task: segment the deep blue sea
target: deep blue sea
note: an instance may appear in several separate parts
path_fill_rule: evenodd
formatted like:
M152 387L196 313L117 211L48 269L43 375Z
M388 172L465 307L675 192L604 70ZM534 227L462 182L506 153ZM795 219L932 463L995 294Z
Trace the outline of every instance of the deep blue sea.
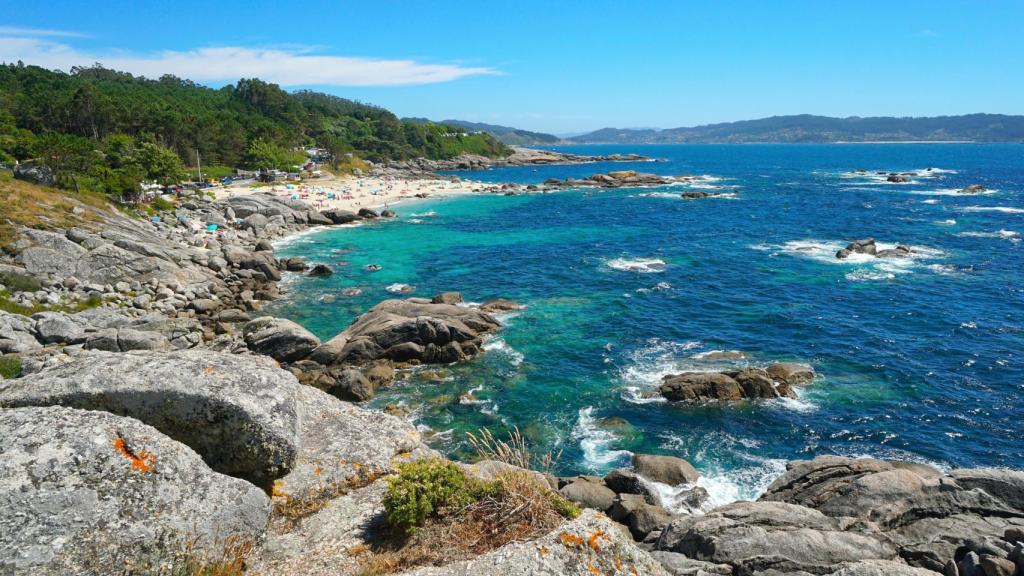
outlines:
M439 369L440 383L413 370L371 402L372 407L398 403L408 406L434 446L454 456L466 453L465 432L487 427L498 435L516 425L539 448L561 450L560 473L602 472L627 462L630 452L667 453L690 459L717 502L756 496L784 467L785 460L825 454L864 455L929 462L941 466L1024 466L1024 145L749 145L583 146L558 149L591 154L636 152L663 162L506 168L460 175L486 181L532 183L622 169L708 176L699 186L724 194L713 199L681 200L685 185L650 189L574 190L538 195L465 197L396 204L399 219L302 235L279 248L281 255L300 255L336 268L330 278L291 277L284 283L289 293L268 312L297 320L323 338L330 338L378 301L393 296L386 288L397 283L413 285L418 297L456 289L474 303L501 296L527 305L525 310L503 318L505 325L476 360ZM809 362L820 377L795 400L694 407L642 400L640 394L671 373L777 362ZM904 261L833 257L850 240L868 237L915 247L915 258ZM918 172L908 184L892 184L854 169ZM741 350L748 358L725 362L706 359L708 351ZM977 182L991 192L967 197L954 191ZM349 299L340 293L347 286L363 290ZM384 266L376 274L362 270L370 262Z

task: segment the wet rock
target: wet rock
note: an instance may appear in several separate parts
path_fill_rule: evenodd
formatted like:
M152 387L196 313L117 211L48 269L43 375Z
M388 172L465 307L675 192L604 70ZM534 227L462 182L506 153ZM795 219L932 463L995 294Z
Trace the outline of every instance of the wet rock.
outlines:
M299 257L294 257L281 260L281 267L287 271L296 272L304 271L308 269L308 264L305 258Z
M199 453L211 468L225 474L247 479L261 486L289 471L298 449L298 408L293 397L298 385L292 376L266 359L196 350L166 353L88 354L57 367L23 377L0 391L0 405L5 407L48 406L56 405L89 410L99 410L145 422Z
M893 174L895 175L889 175L886 180L891 183L905 183L910 182L910 178L905 175Z
M139 421L106 413L59 407L8 409L0 411L0 435L5 439L0 448L0 530L5 536L0 548L0 565L14 573L50 575L107 573L113 566L128 573L150 573L152 560L182 554L189 548L200 555L206 550L215 553L227 538L255 541L261 538L271 512L268 496L250 483L213 472L192 450Z
M985 186L978 184L972 184L958 191L961 194L977 194L986 192L988 190Z
M845 248L837 252L836 257L839 259L843 259L854 253L875 255L877 251L877 247L874 238L867 238L865 239L857 240L851 243Z
M515 311L523 309L525 307L521 305L506 299L495 299L486 302L480 306L480 310L490 313L502 313Z
M431 302L435 304L448 304L452 305L462 303L463 299L461 293L457 292L446 292L435 295L432 299Z
M347 224L359 220L360 216L353 212L337 209L332 209L320 213L334 224Z
M380 217L379 213L369 208L361 208L357 213L359 217L366 219L374 219Z
M264 354L282 362L290 362L304 358L320 345L320 340L306 329L294 322L286 319L271 317L260 317L245 324L242 331L245 342L249 349L259 354Z
M691 372L672 376L666 376L659 388L661 395L671 401L680 401L694 403L709 400L738 400L744 397L743 389L733 378L721 373L706 373Z
M585 507L603 511L609 510L615 500L616 494L602 483L583 480L577 480L562 487L559 491L562 496Z
M813 369L808 365L796 363L776 363L768 366L765 370L770 377L777 382L785 383L791 386L803 386L811 384L815 374Z
M645 478L671 486L696 482L700 476L699 472L688 462L679 458L668 456L641 454L634 454L632 461L635 471Z
M308 276L319 277L324 277L333 275L334 271L328 266L324 264L316 264L311 268L307 274Z

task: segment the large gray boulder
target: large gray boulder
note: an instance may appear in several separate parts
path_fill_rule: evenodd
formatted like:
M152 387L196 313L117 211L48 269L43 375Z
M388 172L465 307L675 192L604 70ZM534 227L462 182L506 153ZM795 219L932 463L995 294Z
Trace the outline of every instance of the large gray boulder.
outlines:
M697 560L733 566L734 573L743 574L774 569L784 573L802 571L814 574L828 573L842 563L876 559L891 560L896 557L896 550L892 545L870 534L860 533L818 511L800 506L778 502L737 502L716 509L703 516L684 516L673 521L663 530L656 545L657 549L680 553Z
M418 299L403 300L384 300L366 313L357 318L350 327L316 349L309 358L325 366L337 364L361 364L379 359L414 360L426 363L450 363L473 355L481 349L484 336L500 328L500 323L490 315L477 309L446 304L437 304Z
M270 316L257 318L245 324L243 328L243 337L249 349L257 353L269 356L281 362L292 362L308 356L316 347L320 346L320 339L298 324L290 320Z
M331 497L344 490L390 471L395 463L421 457L436 457L437 453L426 446L415 426L405 419L357 407L310 386L297 386L295 398L301 414L298 449L289 473L275 482L274 489L276 494L294 501L315 501Z
M51 187L56 185L56 179L54 173L48 166L29 162L16 164L13 169L13 175L15 179L22 180L34 184Z
M166 350L170 348L170 343L162 334L129 328L108 328L89 334L85 339L83 347L88 350L115 352L144 351L153 351Z
M699 472L687 461L676 457L660 455L636 454L632 458L634 468L638 474L650 480L672 486L697 482L700 476Z
M0 406L13 407L58 405L91 410L100 410L141 420L198 452L212 469L222 473L246 479L263 486L290 471L298 453L300 408L296 400L299 385L291 374L276 367L269 359L204 351L190 350L166 353L87 354L61 366L14 380L0 392Z
M41 349L42 345L38 342L34 334L33 321L25 316L0 311L0 354L28 352Z
M157 573L152 563L183 555L190 546L197 555L209 550L215 553L226 539L256 540L261 537L269 519L270 503L266 495L252 484L211 471L195 452L146 424L110 414L59 407L0 409L0 527L0 572L7 574L60 575L109 573L115 569L134 574Z
M58 312L39 312L32 317L35 322L34 328L38 339L45 344L64 343L75 344L85 341L85 330L83 326L66 315Z
M592 481L585 478L580 478L563 486L559 491L562 496L585 507L602 511L606 511L612 506L616 496L614 492L599 481Z
M1024 525L1024 472L992 469L963 469L944 475L927 466L865 458L860 459L827 456L808 461L789 462L788 470L771 484L762 499L793 503L812 508L834 518L858 518L875 526L880 537L897 544L901 558L913 565L938 571L963 547L997 545L1006 530Z

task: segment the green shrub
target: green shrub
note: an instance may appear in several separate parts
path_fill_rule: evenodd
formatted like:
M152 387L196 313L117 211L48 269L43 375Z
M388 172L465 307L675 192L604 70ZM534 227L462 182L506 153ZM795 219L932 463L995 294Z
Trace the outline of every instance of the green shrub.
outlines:
M174 209L175 205L170 201L166 199L161 196L157 196L151 203L150 206L156 211L169 211Z
M13 378L18 376L21 372L23 364L21 358L15 355L0 355L0 378Z
M383 499L388 522L394 528L409 535L430 516L440 516L447 510L454 510L470 505L488 492L493 492L494 488L466 476L460 468L450 461L438 459L426 459L398 465L398 474L388 479L388 495Z
M0 274L0 284L3 284L10 292L33 292L38 291L41 287L40 283L30 276L21 274L14 272L1 271Z
M549 491L549 500L552 507L555 511L563 517L569 519L577 519L581 513L579 506L563 497L554 491Z

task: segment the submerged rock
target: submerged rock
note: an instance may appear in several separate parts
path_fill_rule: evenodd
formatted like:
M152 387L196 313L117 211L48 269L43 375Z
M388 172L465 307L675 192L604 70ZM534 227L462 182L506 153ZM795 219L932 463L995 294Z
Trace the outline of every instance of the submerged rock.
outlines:
M958 191L961 194L975 194L987 192L987 188L985 186L978 184L972 184Z
M200 556L206 551L218 553L226 540L258 541L267 525L271 503L262 491L250 483L213 472L192 450L139 421L106 413L59 407L0 409L0 523L0 564L5 572L48 575L109 573L114 567L127 573L156 573L155 563L185 556L189 550Z

